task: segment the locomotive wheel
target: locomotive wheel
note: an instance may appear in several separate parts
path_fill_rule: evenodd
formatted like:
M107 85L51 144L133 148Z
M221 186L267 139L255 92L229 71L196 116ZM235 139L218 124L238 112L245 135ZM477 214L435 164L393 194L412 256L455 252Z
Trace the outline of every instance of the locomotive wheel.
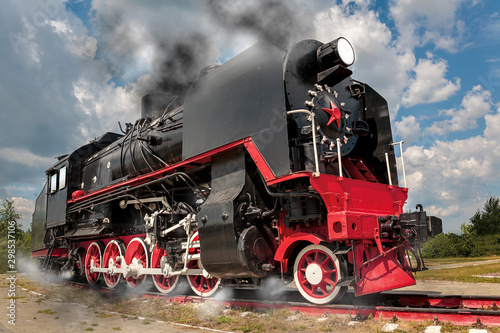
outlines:
M337 286L337 282L342 278L346 271L344 259L335 255L329 248L321 245L309 245L302 250L298 255L295 261L294 270L294 279L299 291L304 298L314 304L325 304L340 299L345 293L348 287L341 287Z
M187 279L188 283L195 294L199 296L205 297L209 297L214 294L217 290L220 283L220 278L207 278L202 275L187 275ZM187 267L190 269L196 269L200 268L199 260L193 260L188 263Z
M189 285L195 294L199 296L205 297L209 297L214 294L217 290L219 286L221 280L218 278L212 278L208 279L202 275L187 275L187 280ZM193 260L187 263L187 269L197 269L202 268L201 262L198 260ZM196 254L200 252L200 249L194 249L189 251L190 254ZM193 236L192 241L198 241L199 237L196 232Z
M138 237L132 239L129 243L126 250L125 255L125 261L127 265L131 265L135 259L144 268L149 267L149 252L145 243L143 239ZM144 283L146 279L146 275L141 275L137 277L130 277L126 279L127 282L131 287L136 288L140 287Z
M118 257L122 258L125 252L125 247L121 240L111 240L107 245L104 252L102 267L106 268L110 267L110 264L114 264L117 268L121 267L120 261L116 261ZM103 273L105 284L110 288L114 288L118 285L121 280L122 274L120 273L115 273L113 274Z
M172 292L175 288L179 280L180 275L172 276L167 278L163 275L153 275L153 282L157 290L161 293L167 294ZM151 262L151 268L161 268L161 259L166 256L166 250L159 248L155 248L152 255Z
M85 255L85 275L88 283L92 285L96 284L99 280L101 276L101 273L90 273L90 269L92 260L94 261L96 267L101 267L102 259L102 255L104 251L104 246L102 242L97 241L90 244Z

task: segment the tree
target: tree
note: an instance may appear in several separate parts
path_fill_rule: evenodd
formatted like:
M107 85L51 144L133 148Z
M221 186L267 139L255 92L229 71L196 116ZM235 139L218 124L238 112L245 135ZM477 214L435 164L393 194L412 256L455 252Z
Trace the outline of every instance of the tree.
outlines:
M0 235L5 236L7 235L9 225L12 221L16 221L21 218L21 215L16 213L13 204L13 200L4 199L3 207L0 211ZM21 226L16 223L15 222L15 229L16 237L23 233L20 227Z
M486 202L484 206L483 211L478 210L470 220L474 231L479 235L483 235L500 233L500 199L495 197L490 197Z
M30 257L31 249L31 227L27 232L23 232L20 225L17 222L22 216L16 212L12 200L5 199L3 203L3 207L0 211L0 274L13 269L8 266L8 252L9 246L15 244L16 256L15 254L16 265L21 257Z
M475 251L476 247L477 235L472 224L469 224L465 222L460 225L461 227L462 237L459 248L461 256L474 256Z

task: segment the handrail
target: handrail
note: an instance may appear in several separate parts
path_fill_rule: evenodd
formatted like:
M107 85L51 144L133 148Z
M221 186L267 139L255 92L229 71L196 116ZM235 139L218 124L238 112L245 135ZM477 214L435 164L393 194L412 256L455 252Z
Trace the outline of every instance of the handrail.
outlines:
M339 177L342 178L343 176L341 153L340 142L340 138L338 138L336 139L337 147L338 161L339 173Z
M392 185L392 179L390 170L389 157L387 152L386 151L385 155L387 170L388 177L389 183L389 185Z
M400 146L401 162L402 169L403 175L404 187L407 188L406 175L405 170L404 157L403 153L403 149L402 144L403 146L404 141L400 141L400 142L388 144L392 146L398 145Z

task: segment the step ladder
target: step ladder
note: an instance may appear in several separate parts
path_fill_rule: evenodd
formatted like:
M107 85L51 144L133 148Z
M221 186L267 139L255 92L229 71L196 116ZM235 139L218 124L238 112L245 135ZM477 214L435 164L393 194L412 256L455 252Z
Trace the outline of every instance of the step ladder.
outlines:
M342 161L343 166L351 177L351 178L361 180L378 183L379 182L376 178L361 160L352 159L348 158L344 158Z

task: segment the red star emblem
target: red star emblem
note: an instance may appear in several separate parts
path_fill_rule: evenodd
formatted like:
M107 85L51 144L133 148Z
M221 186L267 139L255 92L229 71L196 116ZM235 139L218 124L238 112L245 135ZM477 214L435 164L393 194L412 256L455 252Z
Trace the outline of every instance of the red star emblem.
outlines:
M333 121L336 121L338 129L340 127L341 111L339 110L333 102L334 101L330 101L331 107L330 109L326 108L322 108L324 111L331 115L331 116L327 124L328 127Z

